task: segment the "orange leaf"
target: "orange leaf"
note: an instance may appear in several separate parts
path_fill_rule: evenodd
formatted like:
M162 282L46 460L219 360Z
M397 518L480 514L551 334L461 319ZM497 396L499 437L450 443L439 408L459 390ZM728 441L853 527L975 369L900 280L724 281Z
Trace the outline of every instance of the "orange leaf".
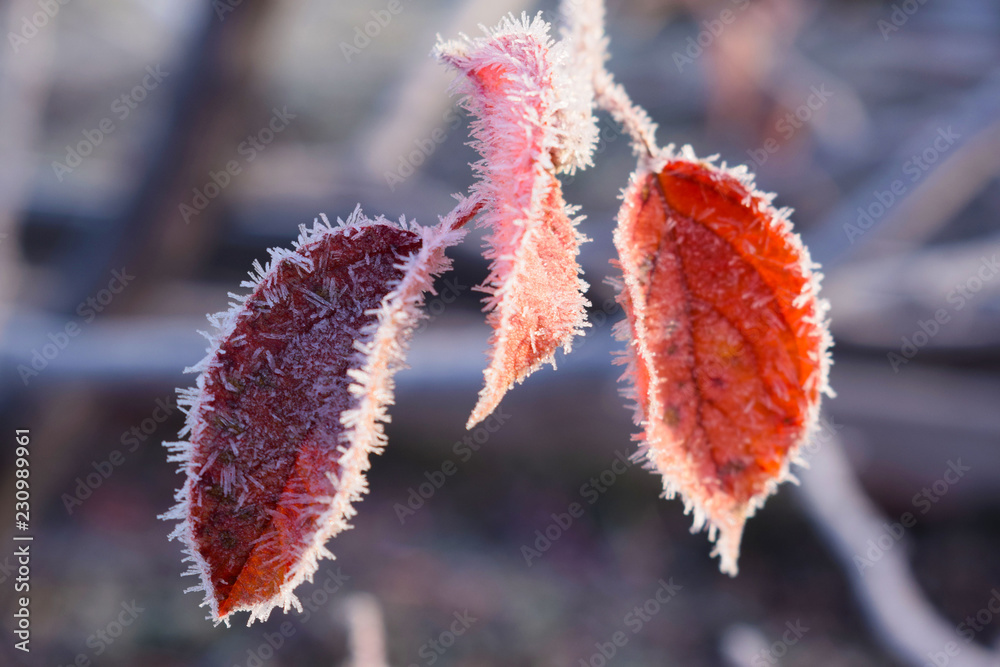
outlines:
M625 193L614 238L624 277L619 299L628 315L617 333L630 342L626 355L632 387L628 395L636 400L636 422L642 425L642 450L664 479L666 495L681 494L687 511L695 510L694 531L708 524L722 570L734 575L744 523L787 476L790 461L817 422L820 396L826 388L830 339L825 321L826 303L817 298L819 277L786 215L770 206L770 197L756 191L745 170L727 170L696 159L688 149L679 157L670 155L660 170L635 175Z
M201 584L188 590L203 590L214 622L227 622L234 611L251 611L249 622L266 619L273 607L302 609L292 591L304 580L311 580L321 557L333 557L324 545L329 538L346 528L355 511L350 505L365 493L369 454L380 452L385 440L381 422L387 421L386 408L392 401L393 375L401 366L405 345L433 276L448 267L442 251L464 235L445 222L433 229L365 219L359 210L338 228L323 224L302 233L294 251L273 249L268 267L257 265L249 296L237 297L230 310L210 318L218 328L205 360L195 370L201 371L196 387L180 393L189 417L182 436L190 432L190 442L167 443L187 478L177 495L178 504L162 518L181 522L170 537L181 539L191 566L187 574L200 577Z

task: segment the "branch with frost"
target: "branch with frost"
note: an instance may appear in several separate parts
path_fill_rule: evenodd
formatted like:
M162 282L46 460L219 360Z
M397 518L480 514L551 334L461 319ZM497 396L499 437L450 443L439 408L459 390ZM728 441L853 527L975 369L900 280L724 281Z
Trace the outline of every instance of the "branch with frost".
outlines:
M690 148L657 148L651 121L607 72L602 2L575 0L562 5L570 24L558 43L541 17L508 17L479 37L438 42L433 55L457 73L454 89L473 116L472 145L480 154L470 195L434 227L364 217L358 208L344 223L318 222L289 249L273 249L267 267L256 264L244 296L234 295L230 310L210 318L216 327L195 387L180 392L187 419L181 442L167 444L186 479L165 519L179 522L171 537L180 540L213 622L227 622L236 611L250 611L250 622L266 619L274 607L302 609L293 590L315 572L329 539L346 528L364 492L370 456L382 451L396 374L433 279L451 266L443 251L463 239L464 225L476 215L489 231L484 256L491 264L484 282L486 320L493 329L483 387L467 427L487 417L511 388L570 347L586 326L587 283L581 278L577 208L565 202L558 176L591 166L598 132L593 108L603 106L628 129L640 160L625 189L614 238L621 278L615 285L627 319L615 330L625 345L625 395L633 400L640 456L663 477L665 496L680 495L696 529L707 528L722 570L735 576L743 524L789 474L801 445L815 426L829 368L826 304L818 296L820 275L790 223L788 210L772 207L773 196L757 191L747 170L698 159Z
M609 112L630 136L634 153L654 157L658 152L655 138L656 124L652 122L645 110L633 103L624 87L615 82L613 75L605 68L609 57L607 51L609 41L605 34L605 8L603 0L561 0L560 13L565 24L563 36L573 56L578 76L589 77L596 105Z

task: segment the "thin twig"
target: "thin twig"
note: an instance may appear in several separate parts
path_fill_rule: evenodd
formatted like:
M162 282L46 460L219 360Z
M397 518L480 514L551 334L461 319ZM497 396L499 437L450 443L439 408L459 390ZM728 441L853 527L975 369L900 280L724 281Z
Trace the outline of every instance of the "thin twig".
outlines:
M954 655L956 649L960 652L956 663L968 667L989 667L997 664L1000 656L974 643L965 643L952 625L947 624L927 600L914 578L904 556L904 545L898 544L882 551L875 562L858 564L886 535L885 526L889 524L860 487L836 437L831 437L809 456L810 468L801 472L800 494L811 517L822 531L852 586L855 594L882 644L907 664L919 665L926 664L928 656L947 653L946 657Z
M459 201L452 211L442 218L440 224L444 226L448 226L452 230L457 230L461 228L466 224L481 211L485 204L479 195L473 195L468 197L461 197Z
M560 6L560 12L566 24L563 34L569 45L574 64L578 67L590 70L593 82L596 105L610 113L629 135L635 154L652 157L660 153L655 138L656 124L652 122L645 110L632 101L623 86L615 82L613 75L606 68L608 39L605 35L605 9L603 0L563 0Z

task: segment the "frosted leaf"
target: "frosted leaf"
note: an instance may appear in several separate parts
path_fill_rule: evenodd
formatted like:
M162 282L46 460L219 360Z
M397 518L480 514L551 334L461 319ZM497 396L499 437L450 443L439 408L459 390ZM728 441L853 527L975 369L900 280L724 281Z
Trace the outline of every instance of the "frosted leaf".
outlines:
M773 196L758 192L745 169L730 170L697 159L688 147L677 156L669 148L656 158L653 170L635 173L625 193L614 238L623 274L619 297L627 316L616 333L628 344L623 361L628 363L626 396L635 400L635 421L642 426L640 451L663 477L667 497L679 493L694 517L694 531L707 526L723 571L735 575L744 523L785 478L799 448L817 424L821 394L827 389L830 338L825 317L828 305L817 296L820 277L790 223L787 210L776 210L769 204Z
M508 18L484 37L439 43L435 55L461 73L454 87L465 96L464 103L476 119L472 125L473 145L484 159L472 166L479 179L471 192L485 204L481 224L490 228L485 256L491 260L490 273L480 289L486 292L487 318L494 330L484 388L470 418L469 427L488 416L506 391L545 363L553 363L556 349L570 350L572 339L585 327L586 283L581 279L577 258L583 237L577 232L573 211L566 205L555 172L570 171L588 164L597 129L590 133L592 97L583 83L569 79L566 50L548 36L549 26L537 16L532 22L523 14L521 19Z
M255 263L248 295L236 297L229 311L209 317L216 326L207 357L194 369L200 372L195 388L180 391L189 441L166 444L187 478L176 496L177 504L161 518L180 522L170 536L183 542L190 573L201 581L190 590L203 590L212 621L228 623L233 612L250 611L249 622L266 619L274 607L302 609L293 590L316 571L319 559L332 556L324 543L345 528L364 492L370 453L378 453L386 443L382 425L393 396L393 374L402 367L406 341L420 315L424 292L431 289L433 277L450 266L442 251L464 235L448 220L433 228L366 218L357 209L347 221L331 227L325 220L302 232L293 250L273 249L267 267Z

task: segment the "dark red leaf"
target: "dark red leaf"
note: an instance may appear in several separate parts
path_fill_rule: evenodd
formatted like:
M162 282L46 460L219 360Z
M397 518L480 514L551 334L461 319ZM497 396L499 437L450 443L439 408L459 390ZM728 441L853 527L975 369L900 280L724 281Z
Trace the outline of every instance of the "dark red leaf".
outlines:
M369 454L381 451L386 406L392 402L392 375L402 364L405 341L419 315L423 292L431 287L432 276L448 266L442 251L463 235L445 223L434 229L367 219L358 212L338 228L319 223L312 231L304 230L295 251L273 250L268 268L256 267L251 293L212 320L218 328L206 358L195 370L201 371L196 388L182 392L190 441L169 444L187 477L175 507L164 518L181 521L172 535L183 542L191 567L187 574L197 575L213 620L227 622L233 611L251 611L250 621L266 618L274 606L302 608L292 592L302 580L310 579L321 557L333 557L324 545L328 539L345 528L354 511L351 506L365 491Z

